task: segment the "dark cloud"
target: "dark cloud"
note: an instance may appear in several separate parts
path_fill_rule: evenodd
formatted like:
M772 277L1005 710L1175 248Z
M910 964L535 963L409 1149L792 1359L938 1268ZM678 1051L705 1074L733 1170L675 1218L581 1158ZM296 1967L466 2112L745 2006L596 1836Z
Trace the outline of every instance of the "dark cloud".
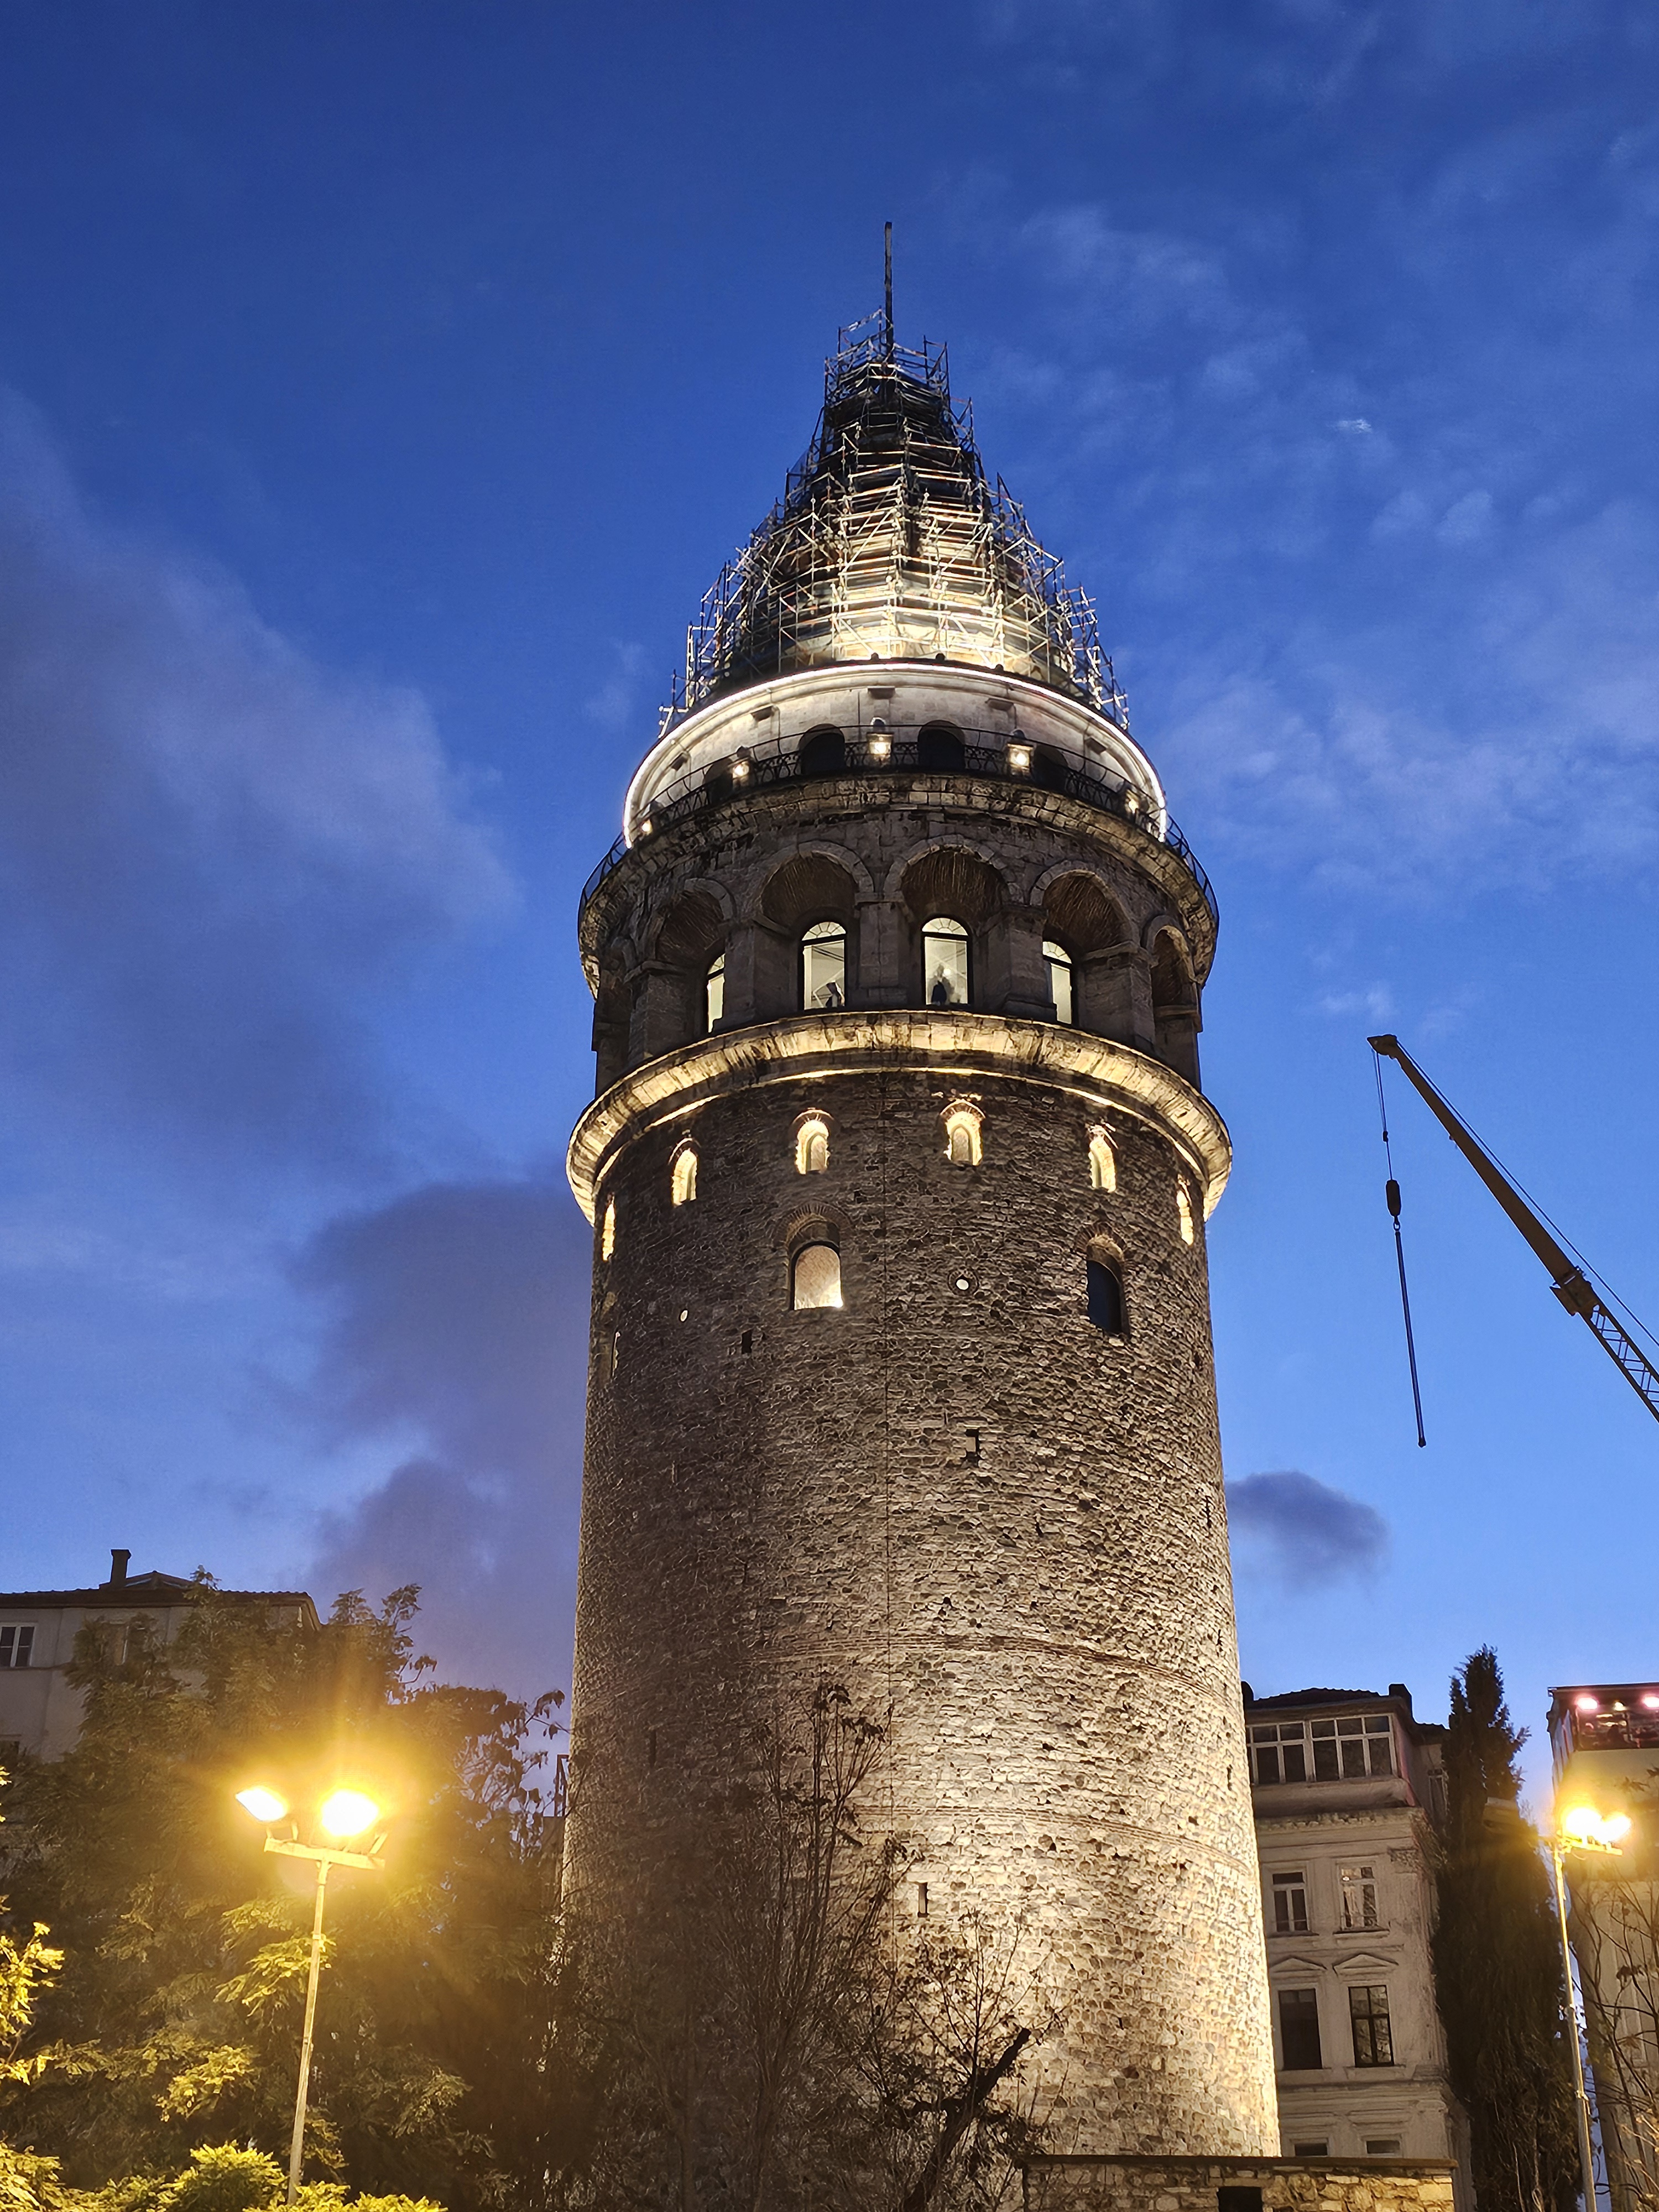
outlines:
M589 1308L590 1232L562 1183L552 1178L426 1185L382 1207L337 1219L313 1239L295 1269L300 1285L322 1301L325 1320L304 1411L337 1444L386 1438L418 1445L366 1498L327 1519L310 1579L319 1595L360 1586L374 1595L410 1580L423 1585L422 1635L447 1673L494 1680L518 1691L568 1686Z
M1253 1474L1227 1486L1228 1515L1234 1547L1249 1564L1261 1566L1291 1587L1315 1581L1322 1586L1339 1575L1366 1576L1380 1566L1390 1542L1388 1523L1376 1510L1302 1472L1288 1471Z
M0 1038L15 1079L111 1122L141 1121L191 1146L346 1166L373 1155L383 1133L380 1090L360 1013L368 988L397 974L413 951L460 929L508 896L507 879L484 834L472 822L421 696L327 671L259 619L236 582L204 565L120 532L88 514L36 417L14 396L0 392Z

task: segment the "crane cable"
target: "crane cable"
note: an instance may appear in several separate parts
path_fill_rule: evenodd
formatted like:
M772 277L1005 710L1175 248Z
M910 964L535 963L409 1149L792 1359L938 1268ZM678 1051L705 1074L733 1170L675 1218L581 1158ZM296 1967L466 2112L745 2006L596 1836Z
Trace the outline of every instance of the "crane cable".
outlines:
M1385 1197L1393 1225L1419 1448L1426 1445L1419 1376L1411 1314L1401 1222L1401 1201L1400 1186L1394 1174L1386 1109L1382 1056L1372 1049L1387 1174Z

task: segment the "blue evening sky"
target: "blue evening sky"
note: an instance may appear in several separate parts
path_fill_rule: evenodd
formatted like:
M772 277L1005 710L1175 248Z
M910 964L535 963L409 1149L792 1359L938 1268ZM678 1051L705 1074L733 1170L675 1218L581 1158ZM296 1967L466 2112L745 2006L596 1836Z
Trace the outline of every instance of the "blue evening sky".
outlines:
M1450 1668L1488 1638L1534 1726L1550 1682L1658 1671L1659 1431L1403 1085L1394 1101L1431 1445L1414 1448L1365 1031L1392 1026L1638 1310L1659 1316L1654 1146L1659 638L1659 18L1635 0L981 0L792 7L72 0L0 9L0 1310L8 1585L94 1580L108 1553L243 1586L424 1583L428 1637L446 1668L533 1688L568 1678L587 1241L561 1182L562 1147L592 1079L573 917L702 593L809 437L835 330L877 304L882 219L896 222L900 335L946 339L985 453L1098 604L1135 725L1219 891L1224 924L1202 1045L1238 1162L1211 1237L1228 1470L1235 1506L1244 1668L1258 1690L1405 1680L1439 1715Z

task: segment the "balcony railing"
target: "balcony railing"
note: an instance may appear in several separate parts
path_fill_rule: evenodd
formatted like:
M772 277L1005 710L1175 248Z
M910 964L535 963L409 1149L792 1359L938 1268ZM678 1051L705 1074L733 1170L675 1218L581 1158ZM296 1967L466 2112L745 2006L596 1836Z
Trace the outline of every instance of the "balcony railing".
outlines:
M639 842L757 790L850 775L878 777L950 775L1048 790L1115 817L1176 855L1191 878L1212 921L1218 925L1218 907L1208 878L1178 826L1127 783L1055 747L1030 744L1003 732L963 732L958 761L953 747L924 744L920 726L895 726L890 732L844 737L838 751L807 753L801 738L775 738L738 751L667 787L653 802L640 823ZM631 848L624 831L590 874L580 896L582 908Z

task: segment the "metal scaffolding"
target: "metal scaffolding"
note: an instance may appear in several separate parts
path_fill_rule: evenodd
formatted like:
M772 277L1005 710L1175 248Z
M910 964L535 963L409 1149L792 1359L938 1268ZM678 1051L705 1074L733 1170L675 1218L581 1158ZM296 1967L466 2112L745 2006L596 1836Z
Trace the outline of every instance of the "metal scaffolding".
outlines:
M811 446L787 477L784 495L709 589L689 631L684 671L662 714L662 731L718 693L796 671L845 660L939 659L1003 669L1079 697L1127 731L1127 705L1099 641L1094 607L1085 593L1066 584L1061 560L1043 549L1000 478L988 483L974 441L971 408L951 402L945 349L897 347L884 315L844 331L826 369L824 403Z

